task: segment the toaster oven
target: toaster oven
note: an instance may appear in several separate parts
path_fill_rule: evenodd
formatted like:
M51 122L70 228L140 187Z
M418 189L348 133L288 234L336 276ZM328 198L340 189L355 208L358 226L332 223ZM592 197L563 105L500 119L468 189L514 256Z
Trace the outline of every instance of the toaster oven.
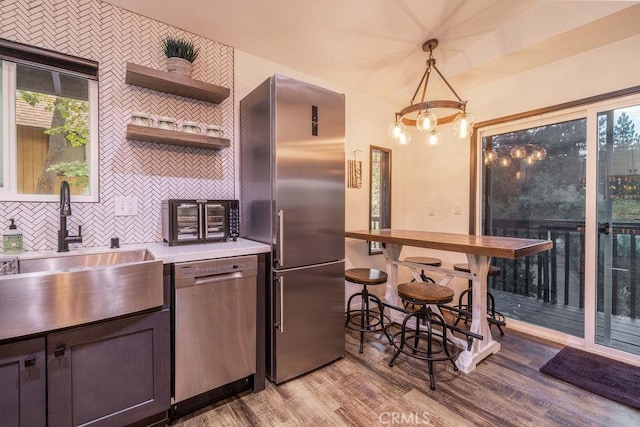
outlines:
M211 200L189 199L169 199L162 201L163 233L163 239L170 246L185 244L201 243L231 240L235 241L239 236L239 200Z

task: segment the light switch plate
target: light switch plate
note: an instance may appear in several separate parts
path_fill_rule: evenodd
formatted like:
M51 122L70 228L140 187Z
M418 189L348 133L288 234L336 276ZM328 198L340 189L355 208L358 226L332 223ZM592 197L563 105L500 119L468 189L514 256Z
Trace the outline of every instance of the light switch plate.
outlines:
M138 198L135 196L130 196L126 197L122 196L116 196L115 199L115 212L114 212L116 216L134 216L138 215Z

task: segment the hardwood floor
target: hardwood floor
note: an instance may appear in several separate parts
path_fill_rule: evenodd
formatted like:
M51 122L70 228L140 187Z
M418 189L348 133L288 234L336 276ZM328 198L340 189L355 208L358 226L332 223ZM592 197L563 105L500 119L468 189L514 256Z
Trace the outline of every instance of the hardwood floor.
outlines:
M496 338L502 343L502 350L481 362L470 375L454 371L449 363L436 363L436 391L430 391L426 363L401 354L392 368L387 366L393 350L382 340L370 335L363 354L359 355L357 335L346 333L346 357L323 368L278 386L268 383L265 390L256 394L248 393L223 401L176 421L173 425L181 427L226 426L366 426L382 425L484 426L640 426L640 411L619 404L540 373L538 369L560 350L560 346L506 329L506 336Z

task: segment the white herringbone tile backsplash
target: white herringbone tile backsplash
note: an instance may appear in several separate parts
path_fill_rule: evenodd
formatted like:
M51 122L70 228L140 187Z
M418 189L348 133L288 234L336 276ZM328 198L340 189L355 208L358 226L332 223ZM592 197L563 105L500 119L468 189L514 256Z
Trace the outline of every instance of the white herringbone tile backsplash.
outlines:
M116 236L125 244L160 241L162 233L160 202L166 198L234 198L233 49L221 44L96 0L1 0L0 5L0 37L6 39L99 61L99 111L100 203L74 203L70 226L73 231L82 224L84 239L83 246L107 246L111 237ZM193 78L230 88L231 96L219 105L185 98L125 84L126 63L130 62L163 70L167 62L160 48L161 39L168 34L189 38L200 48L200 55L194 65ZM127 124L133 111L144 111L154 115L176 117L178 121L189 120L204 124L219 123L232 143L232 147L218 151L131 141L125 138ZM0 222L8 225L8 218L15 218L24 234L24 245L27 250L55 249L59 220L57 203L0 202ZM114 217L114 200L115 196L138 196L138 215L133 217Z

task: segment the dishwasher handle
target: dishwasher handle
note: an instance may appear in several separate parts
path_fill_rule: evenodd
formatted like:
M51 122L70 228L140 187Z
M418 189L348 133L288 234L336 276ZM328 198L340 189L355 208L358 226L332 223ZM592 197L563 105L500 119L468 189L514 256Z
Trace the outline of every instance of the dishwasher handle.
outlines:
M235 272L226 273L195 277L194 280L193 285L203 285L223 281L236 279L244 277L243 273L240 270Z

